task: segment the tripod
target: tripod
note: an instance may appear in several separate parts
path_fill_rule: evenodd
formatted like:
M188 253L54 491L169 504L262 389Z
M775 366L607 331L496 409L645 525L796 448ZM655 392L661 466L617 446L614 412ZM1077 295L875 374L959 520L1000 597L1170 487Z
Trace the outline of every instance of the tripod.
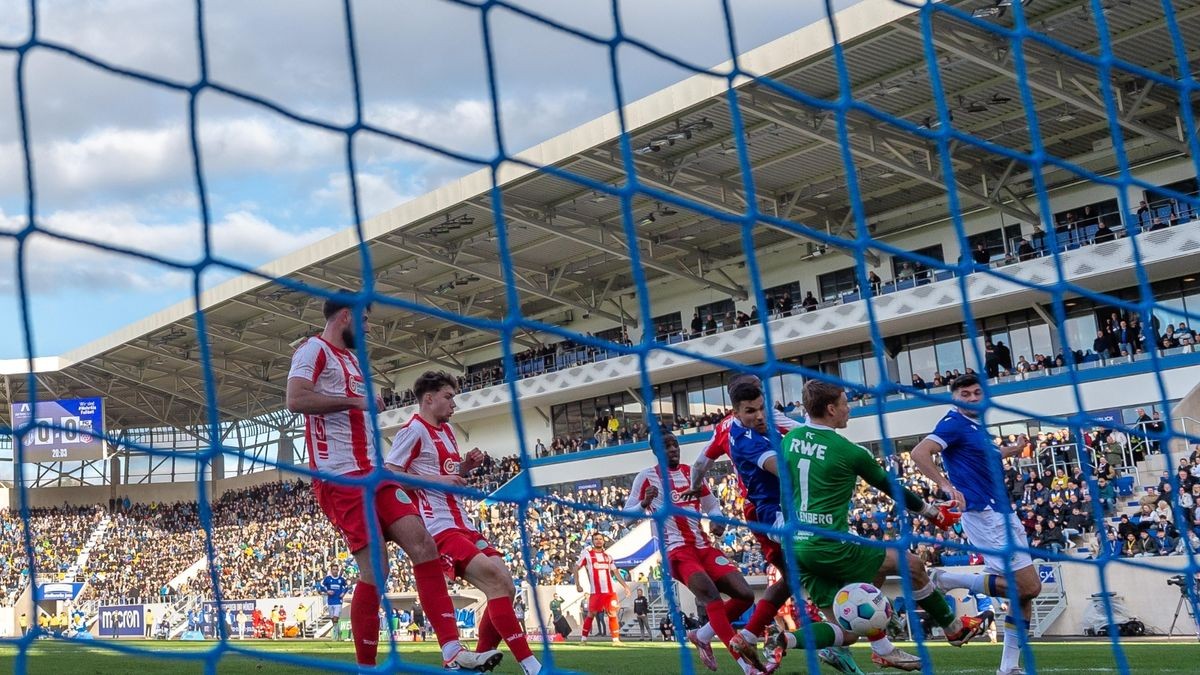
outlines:
M1186 588L1181 588L1180 596L1167 637L1168 641L1172 638L1181 610L1185 608L1188 617L1192 619L1193 625L1196 629L1197 640L1200 641L1200 625L1196 621L1191 602L1189 600Z

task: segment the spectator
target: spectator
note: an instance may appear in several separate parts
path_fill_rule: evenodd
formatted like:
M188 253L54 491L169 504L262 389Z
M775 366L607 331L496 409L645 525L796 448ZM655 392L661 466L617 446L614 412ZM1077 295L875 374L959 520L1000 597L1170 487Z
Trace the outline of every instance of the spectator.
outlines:
M816 309L819 303L813 295L812 291L808 291L802 301L802 306L805 312L810 312Z

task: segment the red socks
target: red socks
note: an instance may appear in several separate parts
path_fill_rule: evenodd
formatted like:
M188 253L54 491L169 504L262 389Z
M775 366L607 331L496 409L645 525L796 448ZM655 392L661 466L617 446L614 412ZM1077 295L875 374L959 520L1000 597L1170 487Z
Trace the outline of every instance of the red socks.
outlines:
M351 631L358 665L376 666L380 625L378 609L380 598L376 586L360 582L355 587L351 603Z
M742 616L745 612L754 603L751 601L729 598L725 603L725 615L731 624Z
M416 589L428 620L432 626L441 646L459 639L454 606L448 594L445 578L439 560L435 559L413 566L413 570Z
M619 640L619 623L616 616L610 614L608 617L610 637L614 640Z
M764 598L758 602L745 629L757 637L761 637L769 624L773 622L775 617L778 613L779 607ZM710 612L710 621L712 616Z
M476 652L480 652L489 651L496 648L501 640L501 636L493 624L491 618L489 611L485 608L485 610L480 618L477 628L477 641Z
M585 638L589 636L592 628L593 622L593 614L588 613L584 619L581 631L581 636Z
M533 655L523 628L515 615L512 598L504 597L488 600L485 618L492 633L498 637L502 637L516 660L521 661ZM486 651L482 648L484 643L484 629L481 624L480 631L480 645L476 651ZM493 642L487 649L495 648L497 642Z
M726 613L727 608L725 602L719 598L706 604L705 609L710 623L717 636L727 647L731 642L735 635L734 630Z

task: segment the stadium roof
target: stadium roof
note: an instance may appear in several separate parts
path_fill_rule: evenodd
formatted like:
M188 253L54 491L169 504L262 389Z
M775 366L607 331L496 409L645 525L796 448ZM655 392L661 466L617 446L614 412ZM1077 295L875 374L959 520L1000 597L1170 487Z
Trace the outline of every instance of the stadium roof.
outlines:
M633 287L619 199L578 183L508 162L499 171L516 285L524 316L560 325L587 314L637 326L635 303L621 304ZM388 295L455 314L499 319L506 307L491 197L490 169L485 168L363 223L378 290ZM204 385L191 300L187 300L65 355L35 360L42 397L107 396L109 423L121 427L164 424L182 426L205 422ZM761 212L837 235L854 236L836 115L821 106L804 104L760 83L742 77L735 95L753 170L754 197ZM640 183L725 214L742 214L748 200L734 139L726 77L702 73L627 106L625 116ZM321 328L320 299L247 274L203 293L220 413L227 420L279 411L293 342ZM896 0L865 0L835 16L855 100L911 124L938 128L919 12ZM846 119L868 222L879 240L947 219L947 196L936 142L856 109ZM1030 152L1030 124L1017 87L1010 41L939 10L933 20L939 71L955 128L997 145ZM1023 54L1045 151L1099 173L1114 171L1109 123L1096 67L1038 42L1025 41ZM749 291L721 270L744 260L739 226L642 195L633 200L638 243L648 281L690 284L741 299ZM425 362L461 371L463 352L497 342L496 334L394 307L375 307L370 345L376 375ZM1110 80L1122 110L1118 121L1133 165L1186 155L1177 90L1114 67ZM955 141L951 152L963 211L998 210L1017 220L1036 223L1038 207L1027 166L977 146ZM817 100L835 101L840 94L829 26L823 20L746 54L738 60L743 71L768 76ZM619 188L625 181L618 116L613 112L519 154L525 160ZM1104 1L1113 53L1117 58L1174 79L1179 71L1159 2ZM356 232L349 229L264 266L262 273L325 288L360 287L362 272ZM1099 55L1097 29L1087 0L1035 0L1024 8L1032 29L1085 54ZM802 231L759 223L753 230L758 253L793 248L810 255L816 243ZM1173 2L1191 73L1200 53L1200 0ZM9 400L26 400L25 361L8 361ZM989 15L996 0L961 0L941 5ZM1048 166L1043 174L1051 188L1080 181L1073 173ZM1011 28L1009 12L981 20ZM518 349L538 344L538 336L523 334Z

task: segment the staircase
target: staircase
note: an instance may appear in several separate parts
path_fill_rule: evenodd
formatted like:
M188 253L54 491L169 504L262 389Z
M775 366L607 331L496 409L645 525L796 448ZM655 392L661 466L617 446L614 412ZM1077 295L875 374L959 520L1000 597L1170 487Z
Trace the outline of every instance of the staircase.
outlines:
M91 553L104 539L111 523L111 517L106 513L100 522L95 528L77 557L76 561L68 568L67 574L67 578L76 580L80 578L80 573L85 570Z
M199 597L195 596L188 596L174 602L164 616L172 617L167 637L169 639L173 639L178 637L187 629L187 611L194 609L199 609L201 602Z
M1033 600L1030 624L1030 630L1035 638L1041 638L1059 616L1067 609L1067 597L1061 585L1061 565L1057 563L1038 563L1039 572L1042 579L1042 589L1040 594Z

